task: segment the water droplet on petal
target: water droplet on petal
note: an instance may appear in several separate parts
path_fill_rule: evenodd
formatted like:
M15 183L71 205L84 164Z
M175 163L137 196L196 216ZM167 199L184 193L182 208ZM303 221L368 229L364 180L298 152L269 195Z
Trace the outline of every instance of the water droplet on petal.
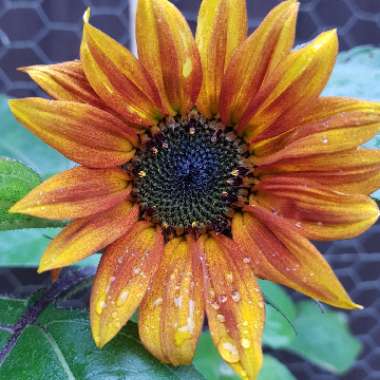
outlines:
M129 291L126 289L124 289L120 294L117 299L117 306L122 306L126 301L129 295Z
M222 339L218 345L218 349L220 353L220 354L225 361L229 363L237 363L240 359L239 351L238 350L235 344L229 341L223 340Z
M103 311L106 306L106 302L104 300L100 300L96 305L96 310L97 314L99 314L100 315Z
M161 298L157 298L153 303L154 308L155 307L161 305L163 302L163 298L159 297Z
M248 349L251 345L251 344L250 340L246 338L242 338L240 342L242 347L246 349Z
M247 264L251 262L251 258L247 256L248 257L244 257L243 260L244 263Z
M232 292L231 296L234 302L239 302L241 298L241 296L239 292L239 291L236 290Z

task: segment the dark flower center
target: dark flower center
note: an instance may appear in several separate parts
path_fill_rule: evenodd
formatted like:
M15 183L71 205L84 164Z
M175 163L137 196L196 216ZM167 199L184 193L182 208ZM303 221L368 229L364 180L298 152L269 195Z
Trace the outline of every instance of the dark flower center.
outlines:
M243 183L243 177L249 172L245 165L244 158L245 145L232 131L215 120L206 120L194 113L186 118L171 119L161 124L159 132L151 136L149 140L137 154L132 163L132 169L134 176L134 195L140 204L144 217L161 224L165 228L177 233L191 229L224 231L229 229L229 217L233 204L238 200Z

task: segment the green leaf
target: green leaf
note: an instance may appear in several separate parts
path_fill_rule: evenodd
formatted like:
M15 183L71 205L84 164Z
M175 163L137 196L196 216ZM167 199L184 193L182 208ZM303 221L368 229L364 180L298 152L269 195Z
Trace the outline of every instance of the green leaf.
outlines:
M295 327L297 331L297 335L287 349L293 352L329 371L340 374L344 373L354 364L361 350L361 345L359 341L351 335L345 314L328 310L324 314L319 310L318 306L308 300L297 305L297 317L295 321Z
M295 335L293 325L296 315L296 307L294 303L283 288L268 281L260 281L260 286L263 292L267 304L266 311L266 320L263 341L265 345L275 349L286 347L291 343Z
M0 230L11 230L29 228L36 228L56 226L61 226L63 223L28 216L19 214L12 214L8 212L8 209L19 200L22 198L35 187L40 184L40 177L34 171L17 161L6 158L0 158Z
M275 358L269 355L264 355L264 362L262 370L257 380L297 380L286 367L279 361Z
M133 323L129 323L114 340L101 350L96 348L91 337L87 311L70 310L58 309L51 305L42 312L34 322L25 324L15 344L8 350L4 360L0 367L0 380L16 379L21 380L38 380L42 379L61 380L88 380L92 379L103 380L116 380L120 379L147 380L165 379L178 380L205 380L193 367L174 368L159 362L146 351L138 339L137 326ZM17 300L0 297L0 356L9 339L14 333L14 325L25 312L24 317L28 318L27 300Z

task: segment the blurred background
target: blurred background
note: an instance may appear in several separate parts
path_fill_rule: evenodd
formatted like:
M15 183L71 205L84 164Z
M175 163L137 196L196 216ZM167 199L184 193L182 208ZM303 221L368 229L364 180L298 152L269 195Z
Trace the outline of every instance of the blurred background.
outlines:
M132 46L134 2L129 0L0 0L0 92L12 97L40 95L40 90L23 74L16 71L17 67L26 65L57 62L78 58L83 14L86 7L91 6L92 23L118 40L128 46ZM344 376L336 376L322 370L294 356L278 351L273 353L286 363L299 380L380 380L380 288L379 284L380 264L380 224L370 231L354 241L343 241L330 244L318 244L356 302L365 306L366 310L349 314L350 325L355 335L360 338L363 344L363 351L360 359L352 370ZM298 23L297 40L300 44L312 38L318 33L329 28L338 27L341 50L347 50L360 45L371 45L380 46L380 0L301 0L301 10ZM0 270L0 293L16 287L23 287L26 291L39 283L42 279L29 270ZM248 0L251 30L257 25L263 17L280 0ZM200 0L175 0L174 2L185 14L194 30Z

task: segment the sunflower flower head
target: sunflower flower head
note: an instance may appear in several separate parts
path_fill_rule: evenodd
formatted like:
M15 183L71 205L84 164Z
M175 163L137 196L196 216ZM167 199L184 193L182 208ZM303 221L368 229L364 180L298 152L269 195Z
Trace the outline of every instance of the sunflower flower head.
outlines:
M80 60L50 65L40 65L23 68L53 99L29 98L9 101L13 114L33 133L79 165L47 180L12 207L11 211L56 220L69 220L68 224L50 244L41 260L40 272L68 266L96 252L102 255L92 289L90 313L94 340L100 348L111 340L139 307L139 335L145 347L163 362L178 366L191 362L206 314L211 336L222 358L244 379L256 379L262 363L261 339L265 316L265 306L256 278L264 278L287 286L333 306L348 309L360 308L350 298L323 257L309 240L352 239L374 224L379 214L378 205L367 196L380 186L380 152L359 147L378 133L380 126L380 104L355 99L320 96L331 74L338 50L336 30L327 31L308 44L293 50L298 2L291 0L280 3L248 37L245 0L202 0L195 39L182 14L168 0L139 0L136 14L137 59L130 51L90 24L89 12L85 13Z

